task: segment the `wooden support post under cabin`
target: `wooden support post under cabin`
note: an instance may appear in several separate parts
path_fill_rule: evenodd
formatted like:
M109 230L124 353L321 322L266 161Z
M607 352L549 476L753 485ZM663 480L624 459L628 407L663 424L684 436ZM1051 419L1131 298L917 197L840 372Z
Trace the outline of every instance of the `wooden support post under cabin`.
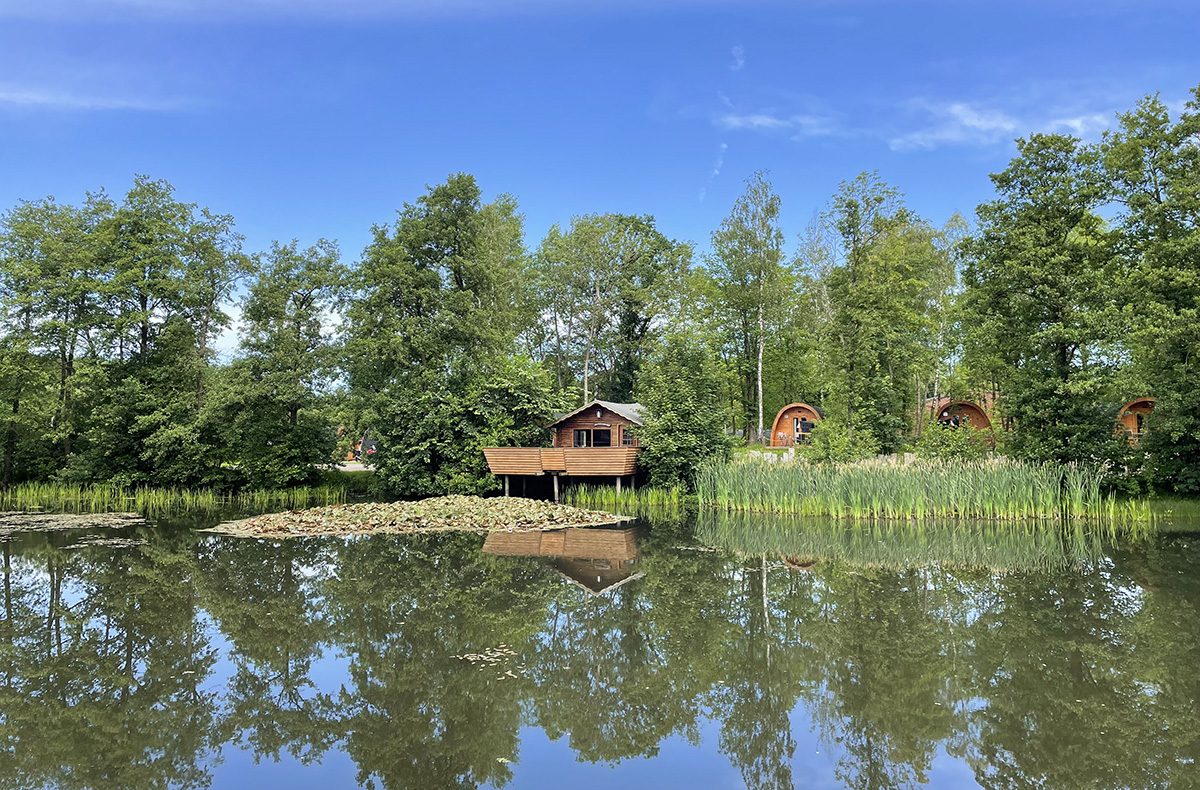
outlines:
M617 494L620 494L622 489L622 476L616 476L616 490Z
M504 475L504 496L509 498L510 492L510 475Z
M560 501L559 490L559 480L558 475L552 475L553 484L554 502L557 503Z
M521 477L521 496L524 497L526 496L526 488L527 478L524 474Z

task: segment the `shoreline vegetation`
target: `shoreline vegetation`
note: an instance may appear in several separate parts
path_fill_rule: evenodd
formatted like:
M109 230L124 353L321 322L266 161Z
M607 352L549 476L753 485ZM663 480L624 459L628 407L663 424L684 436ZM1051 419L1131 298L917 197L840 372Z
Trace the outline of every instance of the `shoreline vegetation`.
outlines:
M773 463L749 461L705 468L698 476L696 486L700 502L727 511L763 512L848 519L922 520L932 519L1000 521L1089 519L1146 520L1152 517L1146 500L1119 500L1103 493L1103 470L1086 464L1035 464L1004 459L973 461L920 460L906 463L880 459L849 464Z
M473 496L450 495L411 502L370 502L335 505L263 515L219 525L206 531L240 537L274 538L359 535L454 531L481 532L529 532L615 525L632 519L626 516L536 500L513 497L484 498Z
M582 486L567 493L567 500L580 506L631 508L676 507L688 500L711 510L831 518L835 520L1023 522L1027 521L1060 522L1081 520L1129 523L1153 523L1157 514L1148 499L1123 499L1104 492L1104 473L1099 467L1081 464L1034 464L1004 459L969 461L923 460L908 462L873 460L844 464L811 463L801 460L778 463L740 458L731 463L706 467L698 473L695 494L687 497L682 491L647 488L619 492L601 487Z
M275 507L291 510L320 505L342 504L347 500L347 489L343 486L329 485L272 490L254 490L235 492L222 492L210 489L136 487L128 488L106 485L84 485L49 483L24 483L0 489L0 510L33 512L44 511L58 511L103 513L123 510L152 513L174 510L216 510L226 507L244 507L256 509Z

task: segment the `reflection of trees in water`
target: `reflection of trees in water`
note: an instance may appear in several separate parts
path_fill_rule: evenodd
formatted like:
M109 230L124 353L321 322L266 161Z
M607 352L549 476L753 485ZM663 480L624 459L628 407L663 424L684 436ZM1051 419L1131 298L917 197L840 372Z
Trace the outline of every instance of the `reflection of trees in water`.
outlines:
M582 760L612 762L631 757L656 754L660 740L679 731L694 738L698 710L695 700L679 690L688 686L686 663L671 660L665 635L654 621L648 601L640 595L641 579L603 596L593 596L577 588L559 587L551 605L550 625L541 640L531 646L530 672L540 691L531 700L531 720L554 740L567 734L570 747Z
M993 787L1019 787L1036 777L1047 787L1098 788L1197 786L1200 781L1195 771L1200 720L1196 705L1200 692L1195 670L1200 664L1200 631L1195 627L1200 611L1200 583L1195 576L1200 553L1163 552L1149 546L1115 552L1113 565L1097 574L1049 579L1015 575L998 581L997 605L982 615L975 630L974 688L986 690L986 704L971 717L974 737L967 754L982 784ZM1146 574L1158 589L1144 592L1136 580ZM1156 556L1146 564L1145 552Z
M325 541L210 541L202 547L198 580L206 609L232 645L228 656L235 668L224 698L223 727L232 742L249 746L256 756L278 760L282 750L306 764L320 758L343 734L332 694L319 689L311 677L313 666L326 652L332 636L321 607L323 576L333 554Z
M782 582L790 588L795 580L780 572L770 573L767 558L748 558L740 567L731 588L735 592L730 613L735 624L724 647L726 682L711 696L714 709L721 720L720 748L739 769L748 788L791 788L793 784L790 761L796 749L789 716L799 693L791 651L799 639L798 618L791 612L773 611L782 601L791 606L801 601L803 596L793 596L790 589L780 589Z
M835 775L849 788L914 787L927 781L938 749L966 759L985 788L1190 786L1200 750L1200 628L1200 541L1121 548L1091 574L1032 572L1001 576L936 568L887 571L822 562L806 572L761 555L742 558L677 548L687 538L666 524L642 539L641 579L597 598L560 579L544 561L481 555L477 535L267 543L148 532L143 547L64 550L59 536L35 536L4 546L3 622L0 626L0 724L10 748L0 751L0 787L203 787L223 743L236 743L265 758L318 759L336 744L358 764L358 781L386 788L501 786L513 776L506 760L519 761L519 728L531 724L566 742L582 761L615 761L655 754L663 739L677 734L697 744L702 718L719 722L719 748L753 788L791 788L796 740L789 717L799 700L837 761ZM216 659L208 629L215 627L230 641L228 685L209 692ZM493 667L454 658L503 644L518 655ZM344 686L317 674L318 666L345 668Z
M522 655L541 630L548 599L557 582L546 567L480 554L481 539L473 534L358 540L339 545L335 573L324 587L330 621L349 660L350 685L339 696L346 750L358 765L360 783L376 778L385 788L476 787L484 783L503 785L512 777L505 760L516 760L522 700L531 695L531 684L508 663L492 668L454 657L506 644Z
M941 615L945 610L941 596L932 591L928 573L916 570L894 573L831 567L821 574L816 593L820 614L808 624L806 642L800 658L806 680L804 697L823 741L841 746L836 775L850 788L895 788L924 784L938 745L950 739L956 727L956 668L951 645L954 639Z
M210 779L204 759L219 745L216 696L200 687L217 660L200 617L193 583L194 560L187 553L163 546L152 538L147 545L112 552L64 551L52 543L58 536L25 537L12 558L6 551L4 650L0 725L8 745L0 787L127 788L205 787Z

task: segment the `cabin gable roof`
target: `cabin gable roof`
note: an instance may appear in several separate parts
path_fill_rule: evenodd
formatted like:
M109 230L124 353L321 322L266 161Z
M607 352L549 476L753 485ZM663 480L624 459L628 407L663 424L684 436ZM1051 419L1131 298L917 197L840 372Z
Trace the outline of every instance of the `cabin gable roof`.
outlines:
M639 403L618 403L594 400L587 404L569 413L563 415L550 423L547 427L553 427L574 416L582 413L594 407L598 406L616 414L640 426L644 425L643 408Z

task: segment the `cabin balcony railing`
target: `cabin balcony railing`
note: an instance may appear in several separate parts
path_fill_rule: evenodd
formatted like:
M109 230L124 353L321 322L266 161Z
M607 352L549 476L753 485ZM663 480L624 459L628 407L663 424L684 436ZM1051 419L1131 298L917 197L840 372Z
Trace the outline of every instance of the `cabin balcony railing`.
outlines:
M548 473L578 476L618 476L635 474L638 448L634 446L618 446L614 447L595 447L525 448L519 447L485 448L484 453L493 474L502 475L540 475Z

